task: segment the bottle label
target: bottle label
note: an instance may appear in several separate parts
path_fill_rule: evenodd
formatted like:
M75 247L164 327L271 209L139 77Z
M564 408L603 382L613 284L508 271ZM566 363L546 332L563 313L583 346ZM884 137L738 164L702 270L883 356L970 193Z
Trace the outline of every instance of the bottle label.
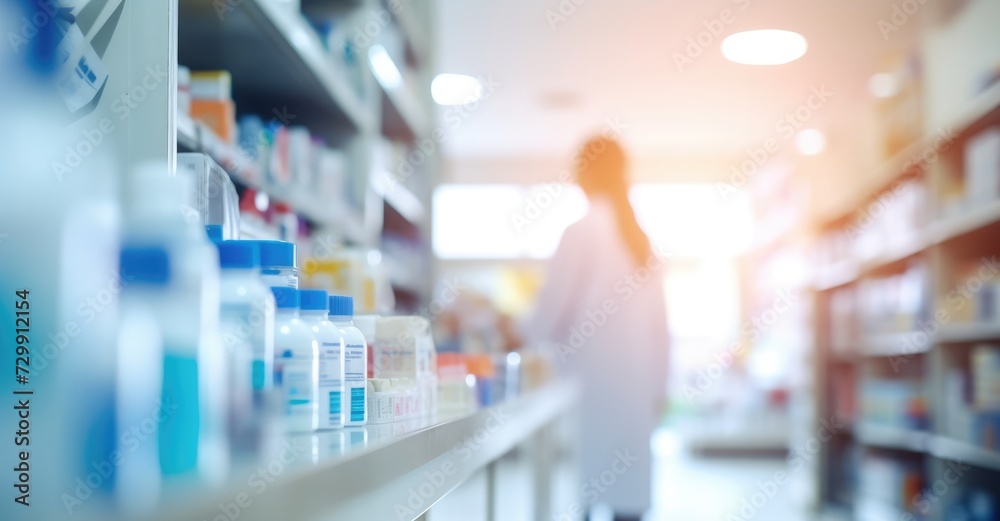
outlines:
M329 414L331 417L336 416L340 416L341 412L341 391L330 391L328 403L329 407Z
M365 387L354 387L350 389L351 396L350 413L350 422L363 422L365 419Z
M361 344L346 344L345 355L345 379L348 384L366 383L367 366L367 362L365 354L365 345Z
M285 414L289 416L310 416L313 412L313 374L310 360L302 357L295 357L291 350L284 350L281 357L276 359L275 370L275 381L283 390Z
M325 422L328 426L341 426L343 422L342 415L342 395L344 383L343 376L343 362L340 342L322 342L320 352L319 383L321 394L327 398L325 405L327 418Z
M252 384L254 389L259 391L265 389L266 377L266 363L262 360L254 360L252 363Z
M195 357L165 354L163 365L162 402L176 404L176 410L159 426L158 442L160 467L164 475L178 475L196 471L198 460L198 446L200 431L200 413L198 363Z
M349 407L348 411L349 417L348 422L357 423L365 422L367 371L367 359L364 344L345 344L345 387L349 389Z

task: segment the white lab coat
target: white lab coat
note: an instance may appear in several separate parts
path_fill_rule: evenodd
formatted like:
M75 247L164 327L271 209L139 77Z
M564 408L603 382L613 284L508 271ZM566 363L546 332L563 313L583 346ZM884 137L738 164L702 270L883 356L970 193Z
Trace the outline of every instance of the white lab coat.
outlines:
M650 437L659 422L666 387L667 345L666 313L662 281L666 267L659 262L663 255L657 255L647 264L651 269L636 265L620 233L611 201L595 197L586 216L568 228L548 266L548 272L528 334L533 341L560 343L551 348L557 364L582 380L581 423L581 499L586 503L606 503L620 513L639 514L650 508L652 459Z

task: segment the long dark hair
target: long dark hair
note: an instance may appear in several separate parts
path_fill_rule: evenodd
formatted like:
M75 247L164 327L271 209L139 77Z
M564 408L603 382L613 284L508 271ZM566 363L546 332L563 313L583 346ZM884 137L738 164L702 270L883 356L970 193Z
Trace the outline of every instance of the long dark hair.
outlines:
M628 197L629 185L627 173L627 160L624 150L618 142L612 139L600 136L587 141L577 157L576 169L578 182L588 196L604 195L612 202L619 231L633 259L638 266L646 263L652 252L649 239L636 220L635 213Z

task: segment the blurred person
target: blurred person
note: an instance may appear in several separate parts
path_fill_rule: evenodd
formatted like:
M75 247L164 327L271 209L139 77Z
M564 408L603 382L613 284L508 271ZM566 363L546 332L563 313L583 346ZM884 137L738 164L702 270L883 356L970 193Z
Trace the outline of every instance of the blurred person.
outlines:
M590 203L586 216L566 229L547 269L547 275L526 332L530 339L553 345L562 370L581 379L581 487L578 492L585 503L611 506L615 520L639 520L651 506L652 456L649 442L663 412L667 363L667 333L663 278L664 265L638 223L628 197L627 158L620 144L610 138L597 137L588 141L578 155L576 166L577 181Z

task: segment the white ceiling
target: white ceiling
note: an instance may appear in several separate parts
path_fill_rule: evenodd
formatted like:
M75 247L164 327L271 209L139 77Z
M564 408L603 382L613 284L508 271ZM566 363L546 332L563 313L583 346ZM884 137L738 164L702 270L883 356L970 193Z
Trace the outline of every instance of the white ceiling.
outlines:
M905 48L913 43L920 22L912 18L885 41L877 23L892 16L892 0L584 0L568 18L552 28L545 12L558 12L560 5L575 5L573 0L437 0L437 71L487 76L500 83L493 94L463 118L445 118L446 108L439 108L441 125L449 131L445 147L453 157L567 156L588 135L600 131L606 118L618 119L626 125L622 138L639 155L692 155L737 154L769 137L779 138L774 125L785 113L806 102L812 86L823 86L835 96L810 119L807 126L851 128L858 110L871 104L866 78L883 66L891 49ZM733 64L723 59L718 48L722 37L733 32L765 28L789 29L805 34L811 48L803 59L783 66L756 67ZM697 38L704 22L719 18L724 9L731 9L733 20L683 72L674 63L674 52L683 53L689 37ZM568 106L552 106L545 98L568 94L577 100Z

